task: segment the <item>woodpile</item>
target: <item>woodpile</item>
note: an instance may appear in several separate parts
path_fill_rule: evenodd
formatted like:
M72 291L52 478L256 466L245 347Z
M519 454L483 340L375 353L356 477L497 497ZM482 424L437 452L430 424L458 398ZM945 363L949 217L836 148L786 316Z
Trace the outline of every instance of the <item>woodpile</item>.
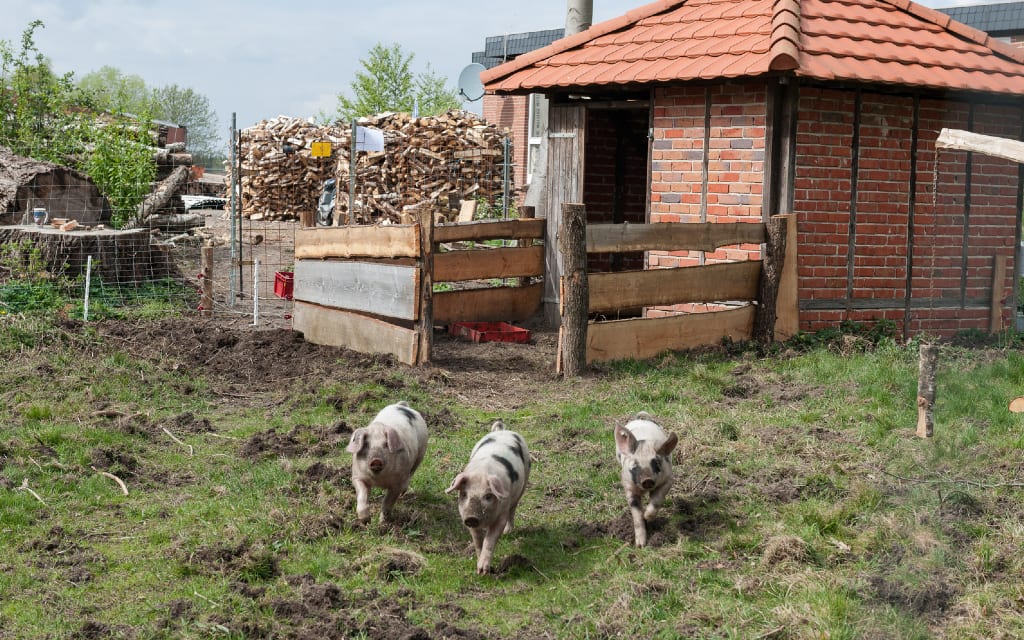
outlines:
M383 131L385 151L357 151L354 223L367 224L408 222L425 207L449 217L456 216L462 201L481 198L494 203L503 193L503 144L507 133L470 112L454 110L441 115L415 118L405 113L386 113L359 119L358 125ZM348 223L350 187L351 123L317 125L301 119L278 116L240 132L241 215L255 219L298 220L303 212L316 211L324 180L335 178L337 186L334 224ZM331 157L313 157L313 142L330 142Z

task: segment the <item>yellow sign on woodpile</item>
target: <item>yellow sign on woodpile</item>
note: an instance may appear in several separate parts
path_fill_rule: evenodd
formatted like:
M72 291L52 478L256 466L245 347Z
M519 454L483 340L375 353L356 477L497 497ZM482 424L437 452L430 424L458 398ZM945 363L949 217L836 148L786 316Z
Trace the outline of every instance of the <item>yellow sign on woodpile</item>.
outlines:
M314 157L329 157L331 154L331 143L328 141L323 141L321 142L312 142L311 147L311 155Z

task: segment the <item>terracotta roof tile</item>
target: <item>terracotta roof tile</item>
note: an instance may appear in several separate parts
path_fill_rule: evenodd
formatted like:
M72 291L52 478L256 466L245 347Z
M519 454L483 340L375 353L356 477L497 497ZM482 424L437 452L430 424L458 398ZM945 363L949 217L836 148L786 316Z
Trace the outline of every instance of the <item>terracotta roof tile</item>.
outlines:
M905 0L658 0L480 74L488 91L518 93L551 89L624 84L637 85L705 79L760 76L772 71L791 70L796 76L826 80L839 80L1015 94L1024 94L1024 52L950 19L948 15Z

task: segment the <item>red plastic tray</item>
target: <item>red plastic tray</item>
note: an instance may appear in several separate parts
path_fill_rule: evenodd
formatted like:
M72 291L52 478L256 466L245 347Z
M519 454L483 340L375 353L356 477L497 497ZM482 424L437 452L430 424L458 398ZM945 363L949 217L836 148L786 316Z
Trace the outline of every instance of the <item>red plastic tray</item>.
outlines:
M449 325L449 333L455 336L468 339L474 342L504 342L527 343L530 338L530 331L504 322L457 322Z

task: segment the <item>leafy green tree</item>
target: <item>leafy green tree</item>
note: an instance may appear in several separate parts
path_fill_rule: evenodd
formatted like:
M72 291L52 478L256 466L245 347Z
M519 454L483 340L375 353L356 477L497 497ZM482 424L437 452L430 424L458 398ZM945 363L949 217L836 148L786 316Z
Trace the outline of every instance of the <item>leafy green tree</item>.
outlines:
M411 69L414 54L404 52L397 43L387 47L379 43L371 49L367 58L361 60L363 71L357 72L355 80L350 84L352 98L341 93L338 97L337 117L345 121L388 111L412 112L417 105L421 115L436 115L450 109L458 108L461 104L456 91L445 87L443 79L428 68L426 72L414 74Z
M188 136L188 148L199 164L224 156L224 141L219 139L217 128L217 116L207 97L189 88L183 88L176 84L150 89L141 77L134 75L124 75L116 67L104 66L98 71L92 72L82 77L78 84L79 89L99 108L115 113L127 112L132 114L151 113L153 118L170 122L186 127Z
M84 75L78 82L79 90L98 108L113 112L122 111L134 114L140 114L150 110L151 94L144 80L138 75L124 75L119 69L109 66L104 66L97 70Z
M36 30L44 26L42 21L35 20L23 31L20 50L16 51L10 42L0 40L0 143L20 155L67 165L82 149L81 136L82 121L74 108L79 102L71 73L59 77L52 71L50 63L35 46L34 37Z
M152 106L155 118L182 125L187 128L188 147L195 157L208 159L218 155L223 156L223 141L219 141L217 129L217 116L207 97L188 88L179 87L176 83L153 90L151 94Z
M98 106L93 97L79 90L71 73L57 76L44 56L35 48L34 33L44 24L36 19L23 32L20 51L16 51L8 41L0 41L0 142L17 154L73 167L89 175L118 212L115 216L115 224L122 223L135 214L139 203L151 190L156 168L153 157L148 111L130 116L126 114L125 104L113 102L112 116L100 117L95 112ZM128 99L125 95L114 92L112 99Z

